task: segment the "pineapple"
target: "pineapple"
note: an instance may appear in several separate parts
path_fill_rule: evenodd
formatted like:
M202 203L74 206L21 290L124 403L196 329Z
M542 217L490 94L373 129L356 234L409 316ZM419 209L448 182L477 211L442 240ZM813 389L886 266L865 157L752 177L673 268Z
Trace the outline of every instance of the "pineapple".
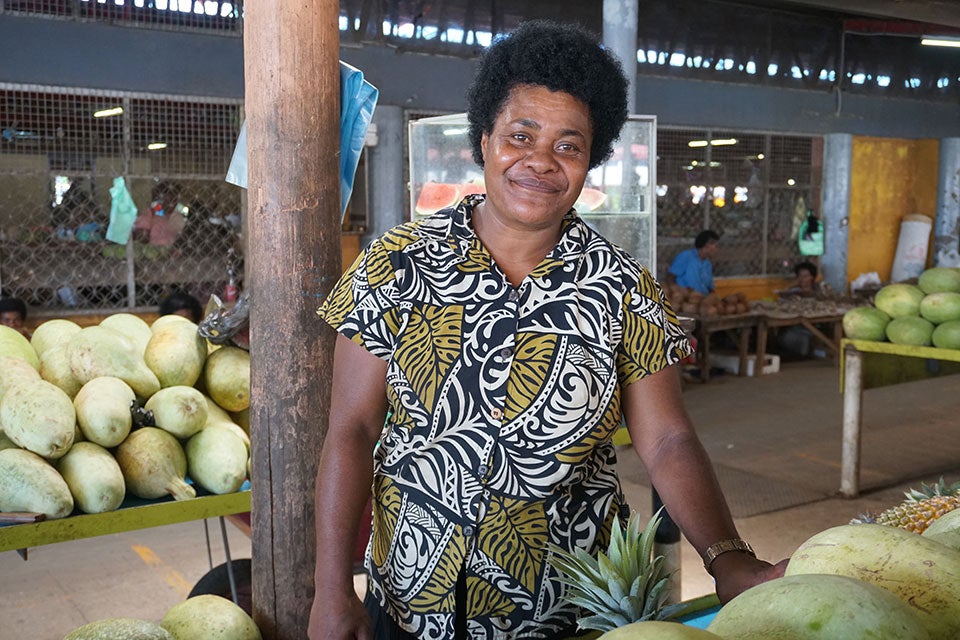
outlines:
M873 523L897 527L920 534L935 520L946 513L960 507L960 482L947 486L942 478L934 485L921 484L920 490L912 489L904 493L906 498L901 504L887 509L876 516L865 514L851 521L852 524Z
M562 573L561 581L569 588L567 599L593 615L578 619L578 628L596 630L605 632L636 621L666 619L677 615L685 609L683 604L664 605L669 595L668 576L662 576L663 556L652 556L655 532L661 520L657 511L641 533L639 515L635 513L629 520L626 531L622 531L618 517L613 520L610 543L607 552L600 551L595 559L582 549L575 549L573 554L552 544L553 563Z

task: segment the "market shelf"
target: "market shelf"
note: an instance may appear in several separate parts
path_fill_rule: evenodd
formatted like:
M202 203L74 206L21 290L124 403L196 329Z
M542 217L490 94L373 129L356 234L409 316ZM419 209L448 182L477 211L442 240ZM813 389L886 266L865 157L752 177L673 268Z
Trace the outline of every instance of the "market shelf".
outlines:
M100 514L79 514L60 519L45 520L40 522L0 526L0 551L24 549L55 543L221 516L249 512L251 502L249 484L247 488L235 493L220 495L209 494L178 502L168 498L151 501L128 497L118 510Z

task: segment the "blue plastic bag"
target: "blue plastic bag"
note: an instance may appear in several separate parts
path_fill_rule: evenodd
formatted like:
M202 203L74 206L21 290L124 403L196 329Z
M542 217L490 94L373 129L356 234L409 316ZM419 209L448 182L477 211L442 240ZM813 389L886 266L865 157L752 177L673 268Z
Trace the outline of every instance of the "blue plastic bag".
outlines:
M365 80L361 71L341 61L340 66L340 77L341 110L340 123L340 161L341 219L345 213L353 188L356 169L362 152L367 130L371 121L378 97L378 89ZM247 188L246 126L244 121L226 176L226 181L243 188Z
M111 200L110 222L106 234L106 239L115 243L124 245L128 242L132 228L137 216L137 208L127 188L123 177L116 177L110 190Z

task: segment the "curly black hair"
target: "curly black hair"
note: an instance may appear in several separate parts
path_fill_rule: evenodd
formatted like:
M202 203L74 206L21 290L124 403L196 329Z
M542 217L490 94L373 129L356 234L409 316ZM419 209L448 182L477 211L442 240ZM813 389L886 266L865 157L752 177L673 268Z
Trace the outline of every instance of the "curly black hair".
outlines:
M535 20L524 23L509 35L495 41L483 56L472 84L467 91L469 135L474 160L480 167L484 165L480 144L482 135L492 131L495 120L513 88L522 84L540 85L552 91L565 92L580 100L588 107L593 134L589 168L594 168L607 159L627 117L627 82L619 62L612 54L602 47L594 36L577 26L544 20Z

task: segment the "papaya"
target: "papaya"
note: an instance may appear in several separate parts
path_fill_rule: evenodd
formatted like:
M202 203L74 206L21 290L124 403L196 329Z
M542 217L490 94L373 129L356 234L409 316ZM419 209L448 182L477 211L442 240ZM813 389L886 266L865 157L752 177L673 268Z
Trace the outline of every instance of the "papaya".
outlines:
M131 407L135 400L135 394L132 388L119 378L111 376L100 376L84 384L74 399L77 421L81 431L86 439L104 447L111 448L120 444L129 434L133 425Z
M839 525L818 533L801 544L791 557L786 570L786 576L806 574L834 574L858 579L878 586L894 594L913 608L933 639L951 639L960 637L960 553L935 541L899 528L874 524Z
M240 489L247 475L248 448L242 439L232 430L223 424L213 424L192 436L184 447L187 459L189 475L195 482L208 491L215 494L222 494L235 492Z
M40 357L40 376L45 380L59 387L71 398L75 397L82 385L71 369L67 342L63 342L50 346Z
M121 379L129 385L140 398L148 398L160 389L160 383L156 376L147 366L142 353L138 353L136 345L122 334L110 328L97 325L84 328L70 339L68 347L68 355L72 372L82 384L100 376L113 376Z
M114 454L123 474L128 491L134 495L144 499L155 499L170 494L177 500L186 500L196 496L196 490L184 481L187 469L186 456L180 443L172 434L155 427L144 427L132 432L116 449Z
M7 390L0 401L0 428L14 443L43 457L51 459L63 456L73 444L75 435L76 416L72 400L58 387L43 380L34 380L18 384Z
M741 593L721 608L707 627L709 631L723 638L741 640L826 640L854 638L870 638L874 640L930 640L931 636L914 609L891 593L873 584L842 575L807 574L782 577L755 586Z
M210 396L217 404L228 412L237 412L246 409L250 402L250 357L248 352L236 347L226 346L210 354L205 364L203 373L205 385Z
M42 358L43 354L50 348L58 344L64 343L74 334L81 330L81 326L71 320L63 319L51 319L40 324L34 331L30 339L31 344L34 348L38 356Z
M89 623L75 629L66 635L63 640L174 640L170 633L157 624L149 621L131 618L110 618Z
M39 369L39 358L35 350L28 339L18 331L5 325L0 325L0 355L7 355L27 361L34 369Z
M117 331L125 336L133 342L142 354L152 334L151 327L148 323L138 316L130 313L115 313L105 318L100 322L100 326L106 327Z
M215 595L206 594L191 597L173 606L165 615L160 624L173 636L174 640L262 640L262 635L251 617L240 607L228 599Z
M199 336L197 325L177 315L183 322L170 321L153 330L144 352L144 361L157 377L162 387L181 386L193 386L201 375L207 355L207 346L205 340Z
M113 511L121 506L126 492L124 479L119 465L113 456L103 447L92 442L78 442L61 458L57 461L56 467L69 488L75 504L81 511L92 514Z
M208 415L207 403L202 393L191 386L178 385L164 388L149 398L143 407L153 413L155 426L164 429L179 439L188 439L205 427Z
M6 390L10 387L21 382L40 379L40 374L25 360L11 356L5 355L0 355L0 398L1 400Z
M62 477L53 466L37 454L25 449L14 448L0 450L0 511L20 511L44 514L47 518L54 519L66 517L73 511L74 503L68 486Z

